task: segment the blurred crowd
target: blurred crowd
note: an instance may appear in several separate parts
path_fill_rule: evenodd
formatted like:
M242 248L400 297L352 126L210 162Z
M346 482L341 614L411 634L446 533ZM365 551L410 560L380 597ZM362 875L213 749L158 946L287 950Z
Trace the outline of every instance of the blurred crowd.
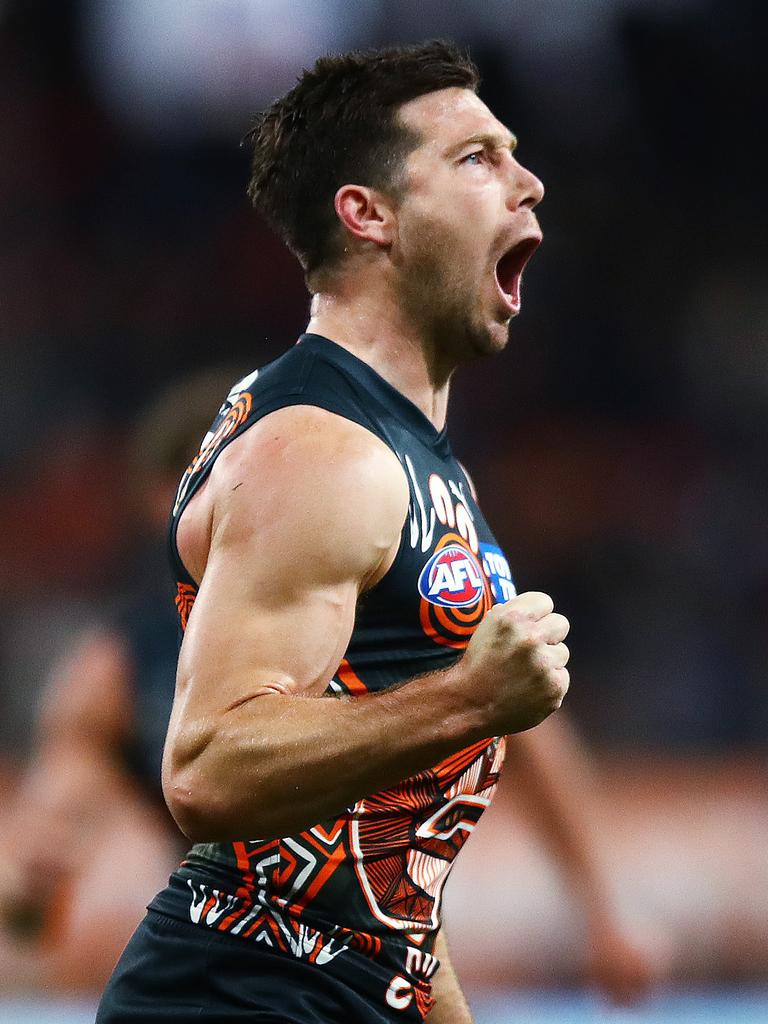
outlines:
M479 4L369 0L357 4L236 0L188 5L167 0L5 0L0 3L0 335L3 376L0 427L0 764L9 780L28 753L42 688L55 660L84 626L163 575L161 546L138 506L135 421L152 397L187 373L226 361L233 380L291 345L305 322L308 304L299 267L249 209L245 193L247 162L238 145L250 117L322 50L448 35L469 47L483 74L482 97L520 138L519 155L549 189L539 212L546 240L526 274L523 311L504 357L457 374L449 421L455 449L468 466L522 589L547 589L572 621L572 714L594 748L629 757L681 755L765 755L768 723L768 535L764 525L768 496L768 293L765 186L757 152L768 99L764 47L768 10L756 0L492 0Z

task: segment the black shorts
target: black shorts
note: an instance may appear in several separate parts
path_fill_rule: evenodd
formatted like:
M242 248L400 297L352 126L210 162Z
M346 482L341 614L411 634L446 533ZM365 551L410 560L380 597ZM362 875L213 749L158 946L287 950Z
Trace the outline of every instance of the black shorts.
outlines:
M383 1000L380 1005L346 984L339 976L301 960L271 952L266 947L171 918L150 910L127 945L102 996L95 1024L125 1024L142 1021L146 1024L246 1021L256 1024L392 1024L421 1018L388 1010Z

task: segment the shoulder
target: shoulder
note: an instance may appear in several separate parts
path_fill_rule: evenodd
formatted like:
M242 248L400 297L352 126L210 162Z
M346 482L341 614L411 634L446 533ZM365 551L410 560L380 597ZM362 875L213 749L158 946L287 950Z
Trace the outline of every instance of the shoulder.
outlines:
M404 471L397 457L384 441L363 426L339 414L311 405L292 405L279 408L260 419L223 451L212 474L218 490L230 485L265 485L265 477L255 478L253 471L268 472L268 480L282 479L288 474L295 474L293 485L300 487L310 481L323 487L323 479L338 484L341 480L355 487L365 484L407 493L407 483Z
M408 512L409 490L406 475L396 455L381 439L355 422L321 408L299 405L284 407L263 417L225 449L214 467L210 480L214 537L249 543L256 536L260 544L284 545L287 536L297 553L325 551L325 557L356 561L358 551L363 575L375 553L396 543Z

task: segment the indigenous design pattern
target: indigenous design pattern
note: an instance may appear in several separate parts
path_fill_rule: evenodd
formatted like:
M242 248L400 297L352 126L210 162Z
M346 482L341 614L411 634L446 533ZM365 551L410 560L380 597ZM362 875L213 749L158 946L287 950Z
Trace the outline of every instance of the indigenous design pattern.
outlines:
M434 768L411 777L399 785L361 801L349 827L357 875L372 915L390 928L411 932L430 930L438 927L440 897L453 860L474 828L495 791L504 754L504 739L480 742L457 753Z
M247 391L237 392L237 386L223 405L215 422L203 440L199 451L185 472L179 485L174 506L174 516L178 514L194 478L203 472L210 464L224 442L234 434L236 430L246 422L251 411L252 403L252 395Z
M193 585L181 582L177 582L177 591L175 599L175 604L177 609L182 630L186 630L188 619L197 594L197 588Z
M191 894L190 919L194 922L260 942L281 952L323 965L350 947L369 957L375 957L381 949L381 939L335 925L321 930L302 921L301 913L349 856L345 836L346 820L342 818L335 822L330 832L319 825L297 837L267 842L236 842L232 844L242 882L235 894L229 895L207 885L187 879Z

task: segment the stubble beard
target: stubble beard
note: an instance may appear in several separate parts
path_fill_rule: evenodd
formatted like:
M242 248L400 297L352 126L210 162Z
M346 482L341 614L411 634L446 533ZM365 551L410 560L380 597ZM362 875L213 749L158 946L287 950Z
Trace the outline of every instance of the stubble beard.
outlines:
M509 333L509 323L498 322L490 326L483 318L482 299L482 282L473 281L462 269L453 252L453 246L433 224L425 221L419 235L419 245L411 253L406 265L402 269L402 303L406 315L416 326L428 349L451 369L462 363L500 352L506 345Z

